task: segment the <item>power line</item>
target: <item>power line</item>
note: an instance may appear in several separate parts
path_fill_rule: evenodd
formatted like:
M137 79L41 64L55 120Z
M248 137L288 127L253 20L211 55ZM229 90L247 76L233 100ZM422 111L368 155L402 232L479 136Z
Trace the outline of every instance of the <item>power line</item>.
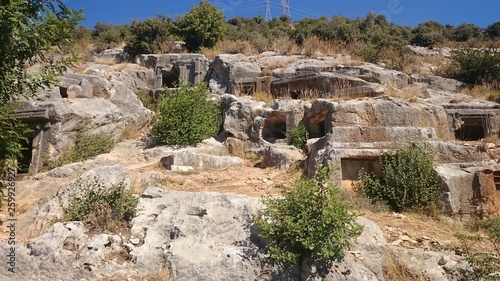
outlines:
M271 9L271 2L270 0L266 0L266 21L268 21L272 20Z
M290 9L289 0L281 0L282 10L282 16L286 16L291 19Z
M282 16L286 16L291 19L291 15L290 10L289 0L280 0L280 2L282 10ZM265 1L266 5L266 21L268 21L272 20L271 9L271 0L267 0Z

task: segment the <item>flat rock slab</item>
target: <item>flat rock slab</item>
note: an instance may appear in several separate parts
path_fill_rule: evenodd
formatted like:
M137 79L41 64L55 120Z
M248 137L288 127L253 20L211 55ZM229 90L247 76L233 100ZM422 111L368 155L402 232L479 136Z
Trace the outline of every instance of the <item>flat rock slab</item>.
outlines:
M176 152L165 157L161 158L160 162L161 166L168 170L183 172L198 171L205 171L222 169L230 167L237 167L243 165L243 161L240 157L222 156L218 156L203 154L198 153L186 150L184 151Z

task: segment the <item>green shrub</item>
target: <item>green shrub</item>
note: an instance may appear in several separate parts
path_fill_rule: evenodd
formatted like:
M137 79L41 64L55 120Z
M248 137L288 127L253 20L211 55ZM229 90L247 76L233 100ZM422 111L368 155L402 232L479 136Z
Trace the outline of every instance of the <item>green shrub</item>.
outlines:
M472 271L468 271L464 272L466 276L467 280L498 280L498 274L500 271L500 218L494 218L481 221L476 225L487 232L488 236L476 235L472 235L454 234L459 240L461 244L460 252L465 256L465 260L472 266ZM481 242L488 242L491 246L491 252L482 252L473 250L475 244Z
M157 103L156 120L152 130L152 136L157 142L168 145L178 145L182 146L189 145L195 145L203 140L216 134L219 130L221 123L221 118L220 107L212 99L207 87L203 82L191 88L186 82L181 82L177 90L169 92L161 96Z
M149 93L149 90L145 89L138 89L136 93L139 99L142 103L144 107L152 111L156 111L156 102L151 96Z
M488 48L483 48L479 49L475 48L471 48L457 49L452 52L451 60L452 64L450 76L458 80L471 84L478 84L491 85L500 88L500 63L500 52L496 51L498 46L493 45Z
M199 51L202 47L211 48L219 41L225 32L226 26L225 18L222 11L219 10L218 7L213 5L207 1L201 0L198 6L193 6L189 12L177 18L176 25L178 35L184 37L185 45L188 51L193 52Z
M376 178L362 170L359 175L359 182L356 189L364 195L376 201L381 201L385 202L395 211L403 211L421 208L427 208L436 203L441 185L437 172L434 169L434 162L430 151L425 148L423 144L412 143L395 150L397 151L384 153L381 157L381 162L383 175L382 178Z
M107 49L115 48L121 44L125 39L128 35L129 31L129 27L126 25L114 25L101 22L97 22L92 32L94 51L95 53L99 53Z
M84 182L78 181L81 192L79 196L73 197L66 208L64 208L64 221L81 221L85 223L87 227L93 230L113 230L117 227L132 220L136 213L136 209L139 199L133 195L131 191L126 188L123 181L110 187L106 187L102 180L96 178Z
M286 134L287 138L287 143L296 147L300 149L304 148L306 144L309 137L309 134L304 124L299 124L299 125L293 128Z
M76 135L76 139L75 146L69 149L62 154L58 159L54 161L50 161L45 164L44 170L49 170L67 164L86 160L101 154L108 153L114 148L114 141L112 137L103 133L91 134L84 130L80 132Z
M362 228L356 221L356 215L349 212L347 206L339 200L339 191L336 186L331 180L331 168L322 166L317 169L317 175L311 179L298 179L292 185L291 189L284 189L284 197L269 197L262 199L265 207L255 218L255 224L260 230L260 234L268 243L270 257L280 265L288 267L299 264L305 260L317 263L328 262L342 259L345 250L349 247L349 240L360 235Z
M159 16L154 18L149 18L143 21L135 20L131 23L129 30L130 34L126 40L126 44L124 48L125 52L131 55L146 54L154 54L162 51L162 44L168 41L174 41L173 30L174 24L171 18L163 16Z

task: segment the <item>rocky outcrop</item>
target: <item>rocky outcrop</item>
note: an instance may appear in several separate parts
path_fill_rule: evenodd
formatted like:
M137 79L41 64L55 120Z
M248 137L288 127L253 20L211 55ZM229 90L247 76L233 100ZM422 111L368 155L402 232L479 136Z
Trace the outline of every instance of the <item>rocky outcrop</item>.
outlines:
M210 85L213 92L236 94L233 92L235 84L247 79L257 78L261 76L261 67L258 63L247 60L244 55L238 54L233 55L223 54L215 57L215 58L211 65L210 76Z
M63 185L58 187L52 196L40 200L35 206L18 218L18 226L20 231L27 236L33 236L42 233L55 221L60 220L63 216L63 207L67 207L71 198L76 196L96 178L101 180L104 187L109 187L123 181L127 186L130 183L129 174L123 165L116 165L114 166L99 166L82 173L80 177L66 184L62 181ZM44 182L43 181L35 181L39 188L43 188ZM73 168L72 172L80 171ZM71 167L64 166L67 169Z
M467 217L473 215L484 217L496 217L499 213L499 208L500 196L498 192L500 173L500 166L495 162L480 162L470 163L464 164L445 164L439 165L436 169L443 183L443 197L441 201L449 214L454 215L459 215Z
M196 172L215 170L232 167L237 167L243 165L243 161L240 157L222 156L216 156L193 152L194 151L184 150L185 151L175 152L160 159L161 166L168 170L179 172L185 172L198 171Z
M293 146L287 145L280 145L278 146L269 146L263 149L263 160L261 164L261 168L272 167L279 169L285 169L297 163L304 158L301 151Z
M142 67L124 65L124 72L117 70L118 66L108 66L90 65L84 73L68 73L59 78L58 86L51 90L40 92L34 101L26 101L18 113L21 119L25 118L30 127L34 127L33 147L38 148L32 162L37 167L44 161L57 159L63 152L74 145L76 135L78 131L86 130L91 133L102 132L118 140L128 124L135 123L140 129L150 124L154 114L145 108L135 93L139 87L146 87L148 83L148 72Z
M304 264L289 272L282 272L266 262L265 244L252 224L252 217L262 207L260 200L239 195L202 192L196 193L172 191L151 187L142 192L137 215L133 220L130 236L107 234L89 235L84 225L79 222L56 223L44 234L16 248L18 266L15 280L96 280L100 278L115 276L145 275L166 266L170 271L172 280L274 280L278 279L297 280L319 280L315 267ZM392 262L389 255L398 256L398 263L432 281L451 280L442 267L446 264L439 261L445 256L451 256L450 253L426 251L416 249L410 250L388 245L379 227L368 219L358 218L358 222L364 227L362 235L352 241L352 246L341 261L335 262L323 272L328 280L384 280L388 265ZM0 279L10 281L11 274L0 270ZM5 253L8 245L0 244L0 252ZM462 259L452 256L457 265L463 264ZM425 262L414 262L414 257Z
M410 77L406 74L402 72L393 70L386 69L382 67L373 64L365 63L358 66L343 66L341 65L336 67L335 71L342 74L362 79L368 82L375 83L392 86L398 88L403 88L407 86L411 83Z

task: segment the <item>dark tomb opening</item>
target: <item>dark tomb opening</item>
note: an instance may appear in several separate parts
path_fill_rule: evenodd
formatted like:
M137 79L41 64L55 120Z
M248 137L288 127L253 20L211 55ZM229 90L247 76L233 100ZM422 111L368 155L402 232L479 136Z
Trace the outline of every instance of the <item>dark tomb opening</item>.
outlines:
M255 91L255 85L252 83L246 83L242 85L242 89L241 94L246 95L253 95Z
M298 90L296 91L292 91L290 94L292 99L301 99L302 93L302 92Z
M34 134L30 134L23 140L21 140L22 149L22 156L17 159L19 168L17 173L20 174L28 174L32 159L33 155L32 156L33 150L33 141L35 136Z
M162 70L162 86L166 87L167 88L175 88L178 86L179 82L180 74L180 70L176 67L174 67L170 70L172 71L166 71Z
M496 190L500 190L500 171L494 171L493 173L494 185L495 183Z
M474 141L482 139L485 137L485 130L483 124L482 119L477 118L472 118L470 119L462 119L463 124L462 122L461 128L455 131L455 138L459 140L468 141Z
M355 186L359 179L359 174L361 170L362 170L378 178L382 178L382 169L379 157L377 156L365 156L367 157L351 158L342 158L341 161L342 189L351 190Z
M328 112L329 111L325 110L315 115L314 115L307 119L306 126L308 130L311 139L312 138L318 138L322 137L326 135L326 120Z
M282 140L286 139L286 114L282 112L278 112L265 119L262 135L263 139L269 142L274 143L278 140Z
M59 91L62 98L68 98L67 88L65 87L59 87Z

